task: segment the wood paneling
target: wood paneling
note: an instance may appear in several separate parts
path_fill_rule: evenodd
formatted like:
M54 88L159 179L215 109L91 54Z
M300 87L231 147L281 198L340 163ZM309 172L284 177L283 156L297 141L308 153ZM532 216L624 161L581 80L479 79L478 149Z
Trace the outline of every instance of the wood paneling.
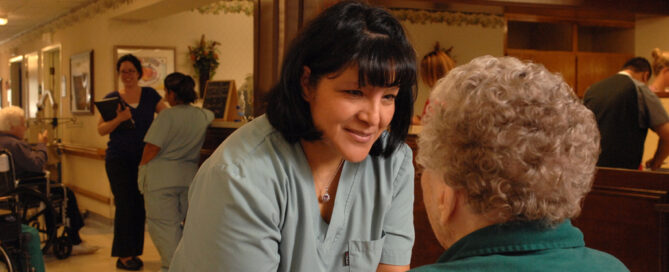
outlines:
M577 79L578 85L575 91L579 97L583 97L588 87L595 83L615 74L621 69L623 64L634 55L630 54L600 53L578 52L577 55Z
M669 173L640 171L604 168L600 168L597 172L592 190L585 199L581 215L574 220L574 224L581 229L584 234L586 246L606 252L618 258L632 271L656 271L665 272L669 271L669 209L666 208L669 202Z

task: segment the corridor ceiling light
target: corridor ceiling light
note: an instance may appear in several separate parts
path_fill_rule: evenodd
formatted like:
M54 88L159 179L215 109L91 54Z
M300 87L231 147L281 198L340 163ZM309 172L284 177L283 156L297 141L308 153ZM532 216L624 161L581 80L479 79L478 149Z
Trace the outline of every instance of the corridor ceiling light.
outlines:
M3 14L0 14L0 25L5 25L9 22L8 21L7 15Z

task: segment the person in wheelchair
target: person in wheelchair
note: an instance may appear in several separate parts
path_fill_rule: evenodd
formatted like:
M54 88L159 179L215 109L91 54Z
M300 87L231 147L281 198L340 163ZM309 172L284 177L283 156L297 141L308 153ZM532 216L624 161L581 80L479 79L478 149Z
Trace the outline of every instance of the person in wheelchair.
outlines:
M32 146L23 140L27 129L24 110L16 106L10 106L0 109L0 149L7 149L12 155L14 161L16 178L19 180L43 176L43 170L47 160L47 154L46 145L48 138L47 130L38 134L38 144ZM60 187L53 187L51 193L56 194L63 195L63 191L67 191L67 201L66 216L69 220L69 227L66 229L67 235L73 245L72 252L73 255L94 253L100 247L85 245L79 236L79 231L84 225L83 219L79 210L75 195L71 190L64 190Z

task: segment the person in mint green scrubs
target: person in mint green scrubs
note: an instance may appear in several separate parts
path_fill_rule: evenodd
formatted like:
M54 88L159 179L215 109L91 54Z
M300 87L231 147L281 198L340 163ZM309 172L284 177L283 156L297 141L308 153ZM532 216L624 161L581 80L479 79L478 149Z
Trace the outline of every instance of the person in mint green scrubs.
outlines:
M419 135L417 163L424 167L421 183L425 207L433 230L439 242L446 250L436 263L416 268L417 272L462 271L629 271L622 262L609 254L585 247L583 233L571 224L570 219L580 214L582 200L590 190L599 153L599 133L593 113L585 107L560 75L551 73L539 64L527 63L511 57L483 56L453 70L434 88L430 98L431 102Z
M167 271L174 251L182 235L182 223L185 218L188 207L187 198L188 189L197 170L200 157L200 150L203 144L207 128L214 118L214 114L209 110L190 105L197 97L194 88L196 82L189 76L177 72L168 75L163 82L166 90L165 99L172 107L161 112L152 123L144 139L145 144L139 169L138 182L139 190L143 193L149 234L161 257L161 271Z
M278 83L269 93L266 113L240 128L227 138L203 164L194 179L189 192L189 209L182 238L172 260L169 271L408 271L414 238L413 217L414 172L411 149L404 143L411 121L416 80L416 57L400 23L385 10L362 3L345 1L328 8L305 27L287 51Z

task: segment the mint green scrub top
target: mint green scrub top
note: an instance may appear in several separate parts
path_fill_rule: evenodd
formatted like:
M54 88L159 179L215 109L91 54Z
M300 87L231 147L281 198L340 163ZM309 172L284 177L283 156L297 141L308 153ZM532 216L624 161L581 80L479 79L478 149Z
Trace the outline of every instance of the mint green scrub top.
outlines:
M370 156L358 163L344 162L330 224L325 223L320 214L310 167L299 143L289 144L280 133L271 126L264 114L239 129L224 141L198 171L189 191L189 207L182 239L176 250L169 271L310 271L375 271L379 263L395 265L409 265L414 240L413 213L414 170L411 149L404 143L388 158Z
M544 228L540 222L514 222L489 226L473 232L459 240L443 253L437 263L419 267L409 271L424 272L493 271L505 272L510 271L553 271L557 272L568 271L581 271L585 272L598 271L614 272L629 271L622 262L613 256L604 252L585 247L582 232L571 224L569 219L554 228Z
M200 150L204 141L207 128L214 118L214 114L209 110L187 105L177 105L173 107L163 110L154 120L144 138L144 142L153 144L161 148L158 154L148 163L139 168L138 183L140 192L145 193L160 189L172 187L188 187L197 171L200 157Z

